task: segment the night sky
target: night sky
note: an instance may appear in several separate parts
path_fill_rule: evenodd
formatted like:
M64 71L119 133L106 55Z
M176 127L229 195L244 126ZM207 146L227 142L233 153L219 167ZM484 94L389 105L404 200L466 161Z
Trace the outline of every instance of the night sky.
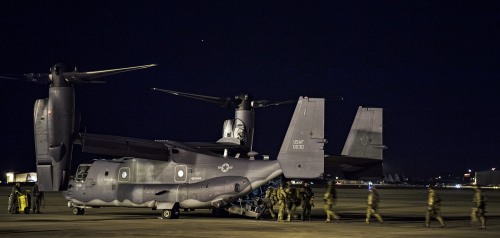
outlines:
M48 2L12 1L3 2L0 10L0 52L0 74L23 73L46 73L55 63L62 62L81 71L89 71L157 63L158 67L107 78L108 84L76 85L76 106L82 114L81 126L86 132L152 139L167 139L179 141L215 141L221 137L223 120L235 117L233 111L203 102L152 91L151 87L222 97L234 96L244 92L251 93L256 100L290 100L300 96L325 97L343 96L344 102L328 101L326 107L326 137L329 142L325 148L327 154L340 154L358 106L384 108L384 164L385 172L414 177L460 175L468 169L484 171L499 166L498 153L500 142L499 114L500 88L500 2L494 1L369 1L74 1ZM33 132L33 104L36 99L47 97L47 86L2 79L0 90L1 127L0 140L0 172L13 171L24 172L35 171L35 157ZM254 150L262 154L277 155L295 105L256 109ZM75 163L100 156L82 154L79 146L74 146Z

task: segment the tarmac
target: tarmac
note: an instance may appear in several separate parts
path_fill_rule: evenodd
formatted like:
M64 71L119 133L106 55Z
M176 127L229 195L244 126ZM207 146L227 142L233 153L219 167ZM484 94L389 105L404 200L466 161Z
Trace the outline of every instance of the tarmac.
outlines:
M8 197L11 186L0 186L0 203L4 208L0 215L0 237L158 237L288 237L407 237L500 237L500 190L483 190L488 199L486 208L487 230L479 230L479 224L470 224L470 216L473 193L473 189L436 189L442 200L442 215L446 222L446 228L441 228L436 220L432 220L430 229L424 226L427 192L426 188L389 188L379 189L380 199L379 211L385 222L381 224L373 218L371 224L365 224L366 198L367 192L366 188L344 188L340 186L337 190L338 200L333 210L342 218L331 223L325 223L325 214L322 201L323 189L315 188L315 207L313 207L311 221L292 220L291 222L276 222L267 217L261 220L235 215L224 217L214 217L209 210L201 210L182 212L180 219L160 219L160 211L143 208L106 208L86 209L85 215L73 215L61 192L46 192L42 214L11 214L7 212ZM23 191L30 188L22 187ZM302 210L298 208L297 215Z

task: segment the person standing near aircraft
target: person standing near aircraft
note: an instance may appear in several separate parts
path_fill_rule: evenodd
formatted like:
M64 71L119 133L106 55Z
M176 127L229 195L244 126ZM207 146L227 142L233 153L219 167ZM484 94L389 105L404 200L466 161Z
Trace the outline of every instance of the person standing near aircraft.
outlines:
M42 201L44 197L44 195L42 191L39 191L38 184L35 184L32 189L32 193L31 197L32 201L32 213L37 214L39 214Z
M330 223L332 218L338 220L340 219L340 217L334 213L333 208L336 202L336 193L334 185L334 183L332 180L328 180L326 190L323 198L324 200L324 209L326 213L327 217L325 222Z
M301 220L303 221L308 220L306 221L310 221L311 207L312 209L313 203L314 194L308 183L306 181L303 186L301 190L302 205L302 209Z
M480 221L481 225L481 229L486 229L485 222L485 205L486 200L484 196L482 195L482 191L479 185L478 185L473 188L475 192L473 199L473 201L474 207L472 208L471 217L471 224L476 222Z
M445 227L445 223L443 218L441 217L441 213L440 209L441 205L441 200L437 194L432 187L428 187L428 199L427 203L428 205L425 220L425 225L426 227L430 227L430 221L431 215L439 221L441 225L441 229Z
M18 203L18 197L21 193L20 183L15 183L13 187L12 188L9 198L8 211L12 214L19 213L18 208L19 204Z
M373 186L372 185L369 189L367 201L367 205L366 218L365 223L368 224L370 223L370 219L372 215L377 218L377 219L380 223L384 223L382 217L378 214L377 210L379 201L379 195L377 189Z

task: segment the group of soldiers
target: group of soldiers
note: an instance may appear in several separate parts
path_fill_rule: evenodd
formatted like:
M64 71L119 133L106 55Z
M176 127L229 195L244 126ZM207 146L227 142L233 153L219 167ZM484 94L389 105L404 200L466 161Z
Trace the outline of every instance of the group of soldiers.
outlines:
M279 206L277 218L278 222L290 222L293 216L295 218L295 211L298 206L302 206L301 221L310 221L311 208L314 207L314 194L308 183L303 183L302 188L296 188L292 187L290 182L282 183L278 190L270 186L266 191L265 196L262 200L262 207L256 219L261 218L264 213L269 213L272 219L277 220L273 208L276 203ZM433 188L429 186L427 203L428 205L425 217L425 226L430 227L431 216L435 218L443 228L447 225L441 215L441 200ZM481 229L486 229L485 209L486 199L479 186L474 186L475 193L473 199L473 206L471 214L471 224L479 222ZM330 223L333 219L338 220L341 218L332 210L336 203L337 196L334 181L328 181L323 198L324 204L324 210L326 214L326 218L325 222ZM380 223L384 222L381 215L378 212L379 194L375 186L369 186L365 224L369 224L373 215Z
M292 187L290 181L284 183L277 189L270 187L266 190L265 196L262 200L262 206L259 213L256 218L261 218L264 213L268 212L273 219L277 219L274 213L274 205L279 205L277 221L281 222L290 222L292 218L297 216L295 214L297 207L302 206L301 219L303 221L310 221L311 210L314 205L313 198L314 200L314 194L308 183L304 183L302 188L299 189Z
M40 192L37 184L35 184L32 189L31 192L30 196L28 196L28 209L30 209L31 213L37 214L41 213L40 210L42 203L43 198L44 200L44 194L41 190ZM21 206L19 199L23 194L21 190L20 183L15 183L11 191L9 198L8 208L8 212L12 214L16 214L25 211L20 211L20 204Z

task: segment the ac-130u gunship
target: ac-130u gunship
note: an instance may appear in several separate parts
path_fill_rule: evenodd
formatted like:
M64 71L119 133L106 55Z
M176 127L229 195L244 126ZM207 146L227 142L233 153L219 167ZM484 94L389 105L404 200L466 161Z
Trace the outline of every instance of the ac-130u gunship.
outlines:
M271 180L281 175L290 178L314 179L322 176L324 168L324 99L303 97L299 98L287 132L280 150L277 160L251 160L224 156L186 143L170 141L157 141L115 136L84 133L74 133L76 128L74 108L74 83L89 82L101 77L133 70L149 68L156 65L148 65L117 69L86 72L66 72L62 64L58 64L51 68L51 74L24 74L19 77L30 81L50 84L48 99L40 99L36 101L34 111L35 140L38 180L40 191L61 191L66 189L64 194L74 214L83 214L85 208L98 207L142 207L162 210L162 218L178 218L182 209L217 208L227 208L230 204ZM109 160L96 160L91 163L79 165L75 176L70 180L71 156L73 143L81 144L83 151L96 154L109 155L120 158ZM9 76L3 78L17 78Z

